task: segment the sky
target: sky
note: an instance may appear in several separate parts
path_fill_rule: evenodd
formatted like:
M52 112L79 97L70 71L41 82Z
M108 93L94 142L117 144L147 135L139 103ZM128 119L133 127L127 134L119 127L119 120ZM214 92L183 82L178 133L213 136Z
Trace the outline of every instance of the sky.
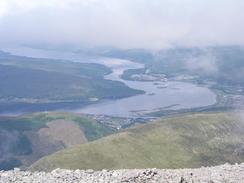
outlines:
M198 46L221 45L244 45L244 0L0 0L0 46L25 45L72 45L92 47L95 46L112 46L122 48L134 48L159 49L167 47L182 46Z

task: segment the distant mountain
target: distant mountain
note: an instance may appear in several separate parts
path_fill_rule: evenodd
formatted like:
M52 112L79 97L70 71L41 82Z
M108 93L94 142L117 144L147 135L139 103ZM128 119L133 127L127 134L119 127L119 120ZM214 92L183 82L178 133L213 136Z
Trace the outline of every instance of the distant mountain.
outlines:
M61 151L49 156L45 157L32 165L30 170L43 170L48 171L56 168L75 169L96 169L94 170L109 169L138 168L186 168L216 165L228 162L233 163L244 161L244 133L243 135L244 124L238 113L226 112L228 113L212 113L192 114L175 117L171 117L143 125L139 125L124 131L120 133L109 136L90 143L85 144Z

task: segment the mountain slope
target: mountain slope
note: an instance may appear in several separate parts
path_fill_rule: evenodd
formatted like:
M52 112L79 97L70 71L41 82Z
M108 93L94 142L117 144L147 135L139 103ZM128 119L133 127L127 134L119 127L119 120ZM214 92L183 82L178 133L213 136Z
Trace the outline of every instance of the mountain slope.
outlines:
M32 165L31 170L51 170L56 168L77 169L98 169L143 168L171 168L194 167L216 165L228 162L232 163L236 162L240 162L244 160L243 142L244 138L243 130L244 125L236 113L213 113L211 114L197 114L174 117L143 125L140 125L120 133L103 138L96 141L58 152L50 156L45 157Z
M0 140L0 170L5 170L20 166L24 168L28 166L42 157L53 153L59 150L97 139L110 134L114 132L114 130L89 117L68 113L38 113L16 117L0 117L0 138L5 140Z

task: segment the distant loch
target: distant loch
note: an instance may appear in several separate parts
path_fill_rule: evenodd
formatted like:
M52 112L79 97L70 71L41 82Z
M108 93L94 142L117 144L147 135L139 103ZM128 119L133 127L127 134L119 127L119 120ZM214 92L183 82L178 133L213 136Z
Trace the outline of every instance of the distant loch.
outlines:
M154 81L131 81L125 80L120 77L125 70L143 68L142 64L132 62L132 61L114 58L94 57L87 57L78 53L59 51L44 50L28 48L9 48L4 50L14 55L38 58L45 58L67 60L75 62L90 63L97 63L102 64L112 69L112 73L105 76L105 79L122 82L131 88L145 91L145 94L143 94L127 98L103 101L83 107L76 104L72 107L72 103L68 105L72 108L72 112L99 115L105 115L119 117L146 117L148 112L156 111L169 106L173 109L186 109L209 106L216 103L216 95L212 91L207 88L184 82L164 81L157 81L156 85ZM63 111L62 107L59 109L58 105L55 105L56 109Z

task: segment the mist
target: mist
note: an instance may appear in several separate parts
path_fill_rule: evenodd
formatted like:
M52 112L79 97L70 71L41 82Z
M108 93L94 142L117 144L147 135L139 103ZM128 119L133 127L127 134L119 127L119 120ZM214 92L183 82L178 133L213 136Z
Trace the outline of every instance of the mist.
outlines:
M189 58L185 59L185 68L190 71L199 72L203 72L206 74L216 74L220 71L219 70L217 62L217 59L215 55L210 51L206 49L201 49L201 50L203 53L201 55L197 56L192 56Z
M0 145L0 164L3 160L4 161L9 158L13 155L13 150L15 147L18 141L19 137L19 133L16 131L11 132L6 130L0 129L0 136L1 140Z
M56 0L0 0L0 47L23 45L70 45L90 47L99 46L112 46L122 48L135 48L158 49L179 46L198 46L221 45L244 45L244 39L243 35L244 28L243 22L244 16L244 2L241 0L217 0L213 1L207 0L183 0L179 1L173 0L153 0L151 1L143 0L64 0L60 1Z

